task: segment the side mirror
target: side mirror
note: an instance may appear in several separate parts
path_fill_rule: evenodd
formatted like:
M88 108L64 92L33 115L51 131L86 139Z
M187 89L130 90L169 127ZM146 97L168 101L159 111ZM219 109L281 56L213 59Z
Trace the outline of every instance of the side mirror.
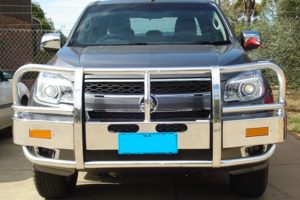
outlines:
M55 53L62 47L62 37L60 33L51 33L43 35L40 46L41 50L46 52Z
M247 51L253 50L258 48L261 47L261 38L259 33L255 31L243 31L241 34L241 44L243 48Z

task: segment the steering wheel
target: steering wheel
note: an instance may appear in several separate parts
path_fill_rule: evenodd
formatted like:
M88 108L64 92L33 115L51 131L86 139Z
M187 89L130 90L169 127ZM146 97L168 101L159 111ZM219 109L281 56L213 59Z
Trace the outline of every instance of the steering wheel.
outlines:
M123 43L129 43L129 39L126 37L120 34L107 34L101 37L101 38L97 40L97 43L116 43L116 41L119 41Z

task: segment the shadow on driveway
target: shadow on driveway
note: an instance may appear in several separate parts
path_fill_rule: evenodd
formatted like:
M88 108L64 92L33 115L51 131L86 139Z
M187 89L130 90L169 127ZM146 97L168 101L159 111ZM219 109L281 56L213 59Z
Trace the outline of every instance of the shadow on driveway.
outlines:
M13 144L12 138L11 136L7 136L7 134L2 134L5 132L0 132L0 174L1 172L0 179L0 183L9 182L13 182L18 181L25 180L32 177L32 168L31 164L27 161L23 154L22 149L21 147Z
M231 192L229 186L229 182L227 174L222 172L218 172L207 176L198 175L191 178L186 178L182 176L163 178L155 178L144 180L138 178L129 182L123 184L117 185L94 184L90 185L78 185L76 191L71 199L74 200L93 199L118 200L157 200L185 200L214 199L240 199Z
M94 200L98 199L109 200L192 200L209 199L211 200L228 199L232 200L241 199L233 194L230 190L228 175L224 171L219 171L207 176L197 175L190 177L184 177L183 175L153 176L149 173L129 179L124 184L116 185L101 184L97 182L88 182L83 179L84 173L80 173L78 185L74 194L70 199L77 200L82 200L89 199ZM32 179L32 166L25 158L20 147L13 144L11 137L4 137L0 135L0 199L9 199L38 200L43 199L36 193ZM300 182L300 148L299 141L290 136L287 142L279 145L277 150L270 163L270 177L267 192L259 200L274 200L291 199L296 200L300 199L300 192L299 188ZM143 179L146 174L147 178Z

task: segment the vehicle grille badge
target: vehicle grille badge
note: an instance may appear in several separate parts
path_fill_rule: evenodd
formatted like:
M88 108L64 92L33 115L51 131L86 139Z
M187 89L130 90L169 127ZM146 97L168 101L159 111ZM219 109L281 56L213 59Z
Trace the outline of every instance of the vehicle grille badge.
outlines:
M151 95L150 102L151 113L155 112L157 110L158 106L158 99L153 95ZM139 106L141 111L144 112L145 110L145 108L144 97L142 97L139 102Z

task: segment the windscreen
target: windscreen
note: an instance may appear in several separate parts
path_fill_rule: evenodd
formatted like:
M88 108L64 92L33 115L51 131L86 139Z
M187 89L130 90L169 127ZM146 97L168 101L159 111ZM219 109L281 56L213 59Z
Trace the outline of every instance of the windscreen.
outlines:
M125 4L95 5L88 8L82 17L73 35L71 42L73 46L86 46L109 45L153 45L157 44L161 45L184 44L204 44L229 43L227 31L215 8L211 4L192 3L188 4L178 3L145 3L143 4Z

